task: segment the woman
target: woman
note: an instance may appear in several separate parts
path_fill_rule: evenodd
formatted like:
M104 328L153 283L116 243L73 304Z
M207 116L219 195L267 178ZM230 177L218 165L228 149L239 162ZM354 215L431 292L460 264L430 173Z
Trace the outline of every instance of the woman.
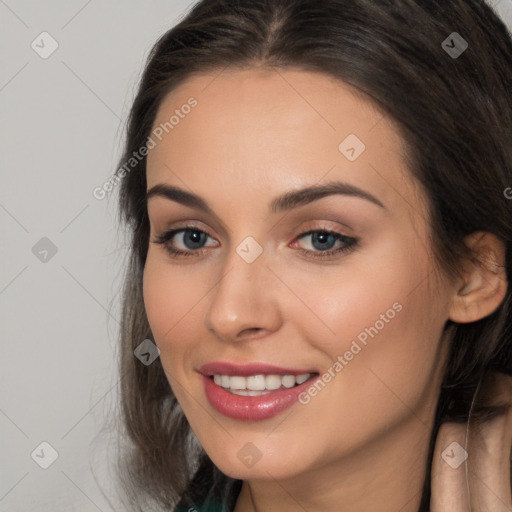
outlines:
M383 511L510 510L511 382L512 315L510 286L512 229L509 191L512 184L512 42L505 26L485 3L475 0L397 1L339 0L203 0L153 47L131 111L123 162L134 161L131 171L122 173L120 212L132 233L131 260L126 276L122 329L122 406L130 448L122 463L132 503L137 510L232 510L236 512L284 510Z

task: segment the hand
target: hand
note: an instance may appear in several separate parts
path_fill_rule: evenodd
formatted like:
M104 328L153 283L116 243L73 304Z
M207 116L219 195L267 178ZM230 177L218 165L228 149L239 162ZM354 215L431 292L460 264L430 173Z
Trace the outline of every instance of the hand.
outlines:
M467 449L467 469L464 461L465 453L462 449L466 446L466 424L444 423L440 428L436 441L432 469L432 483L431 512L512 512L510 457L512 448L512 376L494 372L484 384L480 393L479 403L487 405L507 404L511 406L507 413L499 416L480 425L470 422ZM447 449L455 441L461 447L453 446L453 450ZM441 457L445 451L445 460Z

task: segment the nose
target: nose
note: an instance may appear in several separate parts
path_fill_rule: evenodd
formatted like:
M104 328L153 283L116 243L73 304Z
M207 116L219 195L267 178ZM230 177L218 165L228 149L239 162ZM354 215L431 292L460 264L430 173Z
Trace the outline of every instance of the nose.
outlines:
M259 338L279 329L281 322L281 314L278 303L277 296L278 285L275 277L267 266L265 251L255 260L249 263L245 260L233 249L220 269L218 281L210 295L210 302L205 319L205 326L220 340L231 342L249 338Z

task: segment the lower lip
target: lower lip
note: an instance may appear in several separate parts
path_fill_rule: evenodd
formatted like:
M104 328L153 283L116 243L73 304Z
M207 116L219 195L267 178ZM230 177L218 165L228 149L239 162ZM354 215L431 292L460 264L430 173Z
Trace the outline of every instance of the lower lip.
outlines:
M203 375L206 396L211 405L220 413L227 417L239 420L252 421L257 421L272 418L290 407L297 401L300 394L307 389L319 375L315 375L300 385L291 388L275 390L259 396L242 396L231 393L215 383L212 378L207 377Z

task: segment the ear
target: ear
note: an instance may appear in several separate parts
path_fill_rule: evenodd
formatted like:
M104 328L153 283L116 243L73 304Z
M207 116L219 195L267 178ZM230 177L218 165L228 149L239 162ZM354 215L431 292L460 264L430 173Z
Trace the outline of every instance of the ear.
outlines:
M449 315L450 320L459 323L468 323L477 321L491 314L499 307L505 296L507 289L507 282L504 264L505 260L505 245L503 241L489 232L477 232L466 237L465 244L473 250L474 259L463 263L463 278L457 282L456 291L452 298Z

